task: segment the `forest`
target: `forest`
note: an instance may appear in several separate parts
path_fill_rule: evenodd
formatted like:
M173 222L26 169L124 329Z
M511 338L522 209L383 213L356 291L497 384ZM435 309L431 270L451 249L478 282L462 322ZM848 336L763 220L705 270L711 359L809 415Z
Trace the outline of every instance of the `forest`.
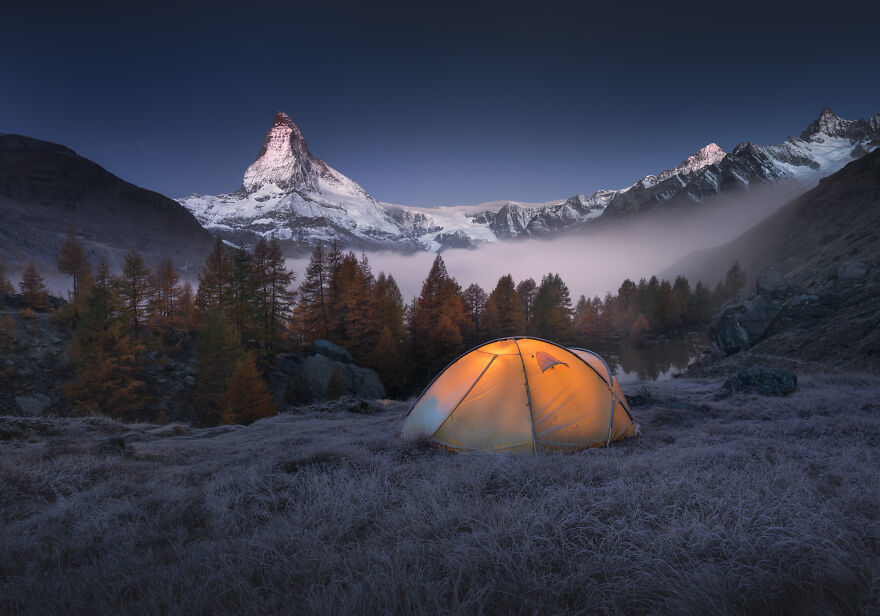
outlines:
M641 345L653 339L706 328L712 313L745 286L745 273L736 262L714 289L679 276L672 282L655 278L623 281L616 294L573 300L570 289L557 273L516 281L507 273L488 291L473 283L465 287L449 274L441 255L437 254L417 296L406 303L392 274L373 273L367 256L343 251L335 244L315 246L301 280L288 268L278 240L261 238L252 250L217 240L199 272L196 288L182 278L169 258L152 271L137 250L126 254L121 272L113 274L105 260L93 268L74 229L58 249L57 269L71 280L66 302L50 297L42 274L29 262L18 285L23 317L48 311L53 322L73 332L67 352L73 376L61 389L78 414L124 418L140 417L150 401L144 375L145 366L159 356L191 350L198 362L192 397L198 411L193 421L200 425L248 423L279 411L264 379L280 353L304 351L321 338L346 348L358 364L375 369L391 397L402 398L416 394L452 359L480 343L503 336L530 335L563 344L606 351L622 344ZM0 265L0 300L16 291ZM153 421L169 420L162 410Z

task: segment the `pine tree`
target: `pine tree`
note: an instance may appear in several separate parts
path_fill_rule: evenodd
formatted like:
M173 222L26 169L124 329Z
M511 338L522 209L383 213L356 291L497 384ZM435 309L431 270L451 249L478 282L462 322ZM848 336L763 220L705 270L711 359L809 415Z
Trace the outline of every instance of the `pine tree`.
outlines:
M48 294L44 279L40 275L33 261L31 261L25 268L21 282L19 284L23 300L28 307L40 310L47 308Z
M524 334L526 322L522 299L517 292L511 275L508 274L500 278L495 288L489 296L486 307L486 333L489 338L497 338Z
M248 353L244 360L238 366L226 382L224 388L222 422L226 424L249 424L259 419L277 414L277 407L274 400L267 390L266 384L259 372L253 355Z
M197 406L197 418L200 424L215 425L220 422L226 406L225 389L227 382L245 358L245 354L241 342L228 317L222 311L217 310L206 313L197 334L196 340L198 355L198 371L196 376L195 399Z
M217 237L212 251L207 258L198 277L199 284L196 299L196 306L204 313L214 310L223 310L228 302L229 286L232 266L230 252L221 239Z
M141 324L148 318L154 299L154 281L141 256L136 250L131 250L125 257L124 267L120 276L116 279L115 283L123 312L126 316L128 325L138 332Z
M472 324L472 335L469 340L469 344L476 345L486 338L485 330L486 328L485 320L487 303L489 298L485 291L476 283L472 283L462 294L468 316Z

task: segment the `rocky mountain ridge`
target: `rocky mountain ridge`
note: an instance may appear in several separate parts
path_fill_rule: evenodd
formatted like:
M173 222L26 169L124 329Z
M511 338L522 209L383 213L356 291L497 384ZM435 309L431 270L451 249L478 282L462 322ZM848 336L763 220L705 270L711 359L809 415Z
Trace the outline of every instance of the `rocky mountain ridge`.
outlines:
M419 208L382 204L369 195L361 186L312 155L298 126L284 112L277 113L255 162L245 172L241 188L233 193L214 196L195 195L178 200L211 232L233 242L253 243L259 236L275 235L291 253L308 251L316 242L334 240L354 249L389 249L404 252L474 247L484 243L524 237L549 237L555 234L580 230L599 222L613 222L659 211L682 211L705 204L718 195L784 182L809 187L812 183L880 145L880 115L854 121L843 120L826 107L798 138L790 137L780 144L764 146L745 141L728 153L712 142L674 167L644 177L626 188L575 195L566 200L537 206L508 201L496 209L457 207Z

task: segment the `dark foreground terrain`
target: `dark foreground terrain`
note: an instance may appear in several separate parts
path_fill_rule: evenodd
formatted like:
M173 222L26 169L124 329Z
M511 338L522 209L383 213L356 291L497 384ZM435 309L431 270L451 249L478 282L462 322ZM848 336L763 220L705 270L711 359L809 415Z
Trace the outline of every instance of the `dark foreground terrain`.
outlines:
M0 418L0 613L170 613L533 613L864 614L877 612L880 597L880 378L851 374L801 376L799 391L785 399L740 395L718 400L720 379L680 379L635 387L629 391L643 434L638 439L576 454L520 457L455 455L401 442L393 435L408 405L331 404L260 421L247 428L194 429L184 426L126 425L103 419Z

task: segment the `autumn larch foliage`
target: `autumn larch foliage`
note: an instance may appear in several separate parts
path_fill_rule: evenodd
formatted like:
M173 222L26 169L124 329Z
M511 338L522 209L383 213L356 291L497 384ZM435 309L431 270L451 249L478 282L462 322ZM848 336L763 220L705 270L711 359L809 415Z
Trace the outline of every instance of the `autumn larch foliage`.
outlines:
M223 412L221 417L223 424L249 424L259 419L275 415L278 411L274 400L267 390L266 384L258 370L254 356L249 352L225 384L223 399Z
M22 279L19 285L23 301L28 307L36 309L45 309L47 306L48 295L46 286L44 281L33 262L29 262L26 267L23 273Z

